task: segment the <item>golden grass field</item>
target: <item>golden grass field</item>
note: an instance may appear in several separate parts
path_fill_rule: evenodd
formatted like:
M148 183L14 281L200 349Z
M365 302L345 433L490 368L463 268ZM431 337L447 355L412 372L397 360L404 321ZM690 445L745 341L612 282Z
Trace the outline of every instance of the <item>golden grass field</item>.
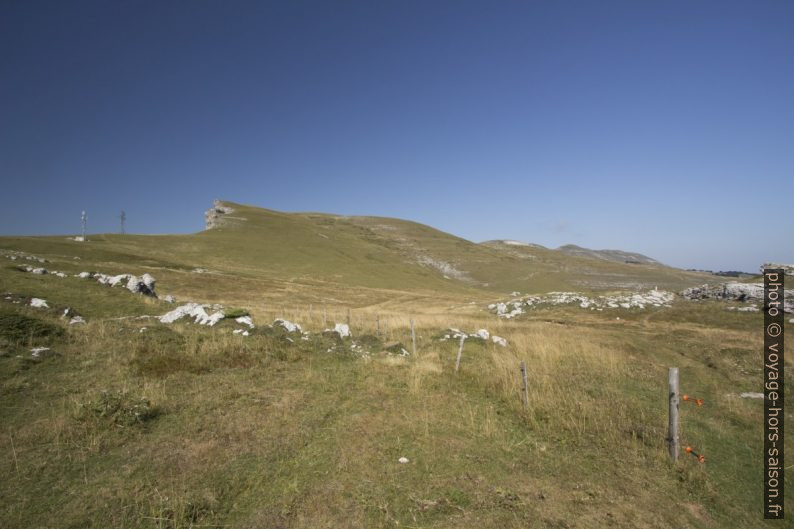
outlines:
M522 260L503 257L498 282L473 266L470 281L451 281L420 267L394 263L362 242L347 253L321 253L307 242L269 257L273 237L250 222L214 250L190 238L222 241L224 230L174 237L107 236L82 244L60 238L1 238L0 247L46 258L46 268L68 272L70 277L38 276L17 270L18 263L0 257L0 415L1 527L24 527L457 528L670 528L762 527L762 401L738 398L742 391L761 391L761 314L726 312L724 303L675 301L672 307L595 312L569 307L538 309L514 320L500 320L484 307L509 295L501 286L529 292L527 278L510 285L509 269L526 278L537 272L551 285L574 285L581 266L609 267L608 274L631 275L633 281L688 285L704 279L672 269L590 264L553 255L567 272L540 272ZM248 336L234 335L229 320L212 327L138 317L165 314L173 305L72 276L81 270L155 275L159 294L249 310L258 327ZM707 455L705 465L686 455L673 465L666 454L667 368L680 367L682 391L705 400L704 407L682 405L682 440ZM469 338L465 344L459 373L454 371L457 340L440 340L449 326L471 333L482 327L508 340L507 348ZM266 327L278 316L298 323L311 333L308 340ZM326 325L346 321L349 309L353 339L339 340L322 332ZM66 306L85 316L86 325L69 325L59 316ZM528 367L529 406L522 405L519 363ZM411 349L410 320L417 333L417 354L402 357L384 350ZM37 360L28 353L32 346L48 346L57 354ZM443 259L465 269L465 248L459 258L447 252ZM287 230L313 232L315 226L302 219ZM24 304L33 296L48 300L49 310ZM785 378L791 384L791 339ZM391 270L380 287L374 281L385 268ZM294 264L305 258L324 260L311 266ZM435 244L451 250L440 235Z

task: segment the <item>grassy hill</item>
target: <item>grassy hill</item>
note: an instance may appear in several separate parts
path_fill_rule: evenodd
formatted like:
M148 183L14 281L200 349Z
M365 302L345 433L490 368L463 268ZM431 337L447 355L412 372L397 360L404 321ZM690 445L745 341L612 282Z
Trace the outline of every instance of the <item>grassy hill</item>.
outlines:
M217 228L192 235L155 236L103 235L81 244L62 237L1 238L0 247L47 259L46 268L66 272L67 278L19 271L28 261L0 256L0 454L0 527L243 528L454 528L669 528L765 527L761 509L761 401L738 398L740 392L761 390L761 314L726 311L726 303L676 301L672 307L586 311L574 306L541 308L513 320L499 320L484 305L514 290L543 292L547 289L618 290L657 283L660 287L704 283L704 276L657 265L634 265L570 256L554 250L495 242L476 244L415 223L392 219L280 213L235 204L231 219ZM246 336L232 332L240 326L228 318L211 328L184 321L166 325L154 317L175 308L161 299L170 292L182 300L209 302L249 311L258 326ZM675 465L666 456L667 366L679 366L683 391L706 401L705 407L682 406L683 441L706 454L705 465L686 455ZM154 274L161 300L73 276L79 272ZM507 347L472 338L465 341L460 370L455 372L458 340L442 340L450 325L471 333L482 328L507 339ZM289 317L311 334L303 336L267 326L276 317ZM349 317L354 337L341 339L321 331ZM529 404L522 405L519 364L528 366ZM68 306L88 323L71 325L61 315ZM31 297L46 298L49 308L30 307ZM32 347L49 347L52 355L32 356ZM418 339L415 355L411 345L411 319Z
M0 248L17 249L40 255L69 270L78 270L86 262L111 272L126 272L130 266L151 272L165 289L179 295L201 299L207 284L222 284L224 292L235 291L234 297L250 295L247 301L326 303L343 303L358 306L388 302L389 297L402 298L407 292L432 299L461 296L479 300L504 296L511 292L538 293L554 290L601 290L659 288L679 289L704 282L711 277L658 265L637 265L571 256L559 251L494 243L477 244L415 222L379 217L351 217L310 213L284 213L226 202L234 211L221 226L195 234L150 236L128 235L92 235L86 244L60 237L0 237ZM211 271L198 277L192 270L199 268Z

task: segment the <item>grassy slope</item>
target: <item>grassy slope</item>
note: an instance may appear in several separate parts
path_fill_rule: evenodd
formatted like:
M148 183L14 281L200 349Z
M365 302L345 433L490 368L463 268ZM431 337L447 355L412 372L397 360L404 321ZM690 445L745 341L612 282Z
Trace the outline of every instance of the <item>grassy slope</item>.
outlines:
M281 304L287 298L318 302L332 301L326 290L348 289L342 301L360 306L370 297L372 303L379 303L390 297L382 291L410 292L432 298L440 295L467 296L473 299L503 295L512 291L533 292L649 287L680 288L704 282L706 276L661 266L632 265L569 256L554 250L494 246L474 243L417 223L377 217L344 217L321 214L290 214L234 204L233 218L226 226L190 235L156 236L93 235L87 245L64 238L0 238L0 248L21 249L56 261L62 256L68 269L80 268L70 260L76 255L105 271L127 271L132 266L150 271L167 290L191 296L203 288L204 281L218 281L186 276L193 268L201 267L260 283L259 287L247 285L238 293L254 292L260 298ZM448 263L462 274L459 278L418 262L422 258Z
M539 527L761 527L761 402L736 399L737 392L760 390L760 314L728 313L720 303L679 303L672 309L596 313L564 308L535 312L517 321L499 321L468 301L495 295L395 259L416 252L412 237L444 261L468 254L469 243L422 226L385 219L337 219L256 211L259 221L191 236L158 237L108 236L83 245L59 239L2 239L2 246L42 254L56 271L151 272L158 278L158 290L251 309L259 322L284 314L314 331L323 329L318 307L310 312L303 301L338 300L329 310L329 319L341 322L352 305L355 336L374 331L373 311L379 311L385 339L409 343L408 316L417 320L419 353L407 359L377 355L365 359L342 348L331 354L322 338L296 344L264 335L236 337L226 323L213 329L115 317L165 313L169 305L74 277L36 276L14 270L11 261L0 261L0 292L47 298L53 309L39 310L0 300L0 314L24 315L62 328L64 334L0 341L0 420L5 425L0 460L3 527ZM705 467L688 458L673 466L665 458L666 367L680 366L683 390L708 402L704 408L683 407L684 440L708 454ZM142 424L118 424L95 412L104 392L149 398L158 414ZM448 324L472 331L483 326L510 340L508 349L467 343L460 373L454 374L455 344L433 338ZM530 411L521 409L517 364L524 360L530 371ZM87 317L87 327L67 327L58 314L68 305ZM61 354L36 363L24 357L33 345L48 345ZM504 249L479 247L468 261L488 264L488 254L503 260ZM552 285L556 255L536 252ZM385 222L411 235L379 240ZM318 245L295 245L320 230L329 237ZM505 257L505 270L530 257ZM390 288L366 282L381 274ZM197 265L216 272L191 273Z

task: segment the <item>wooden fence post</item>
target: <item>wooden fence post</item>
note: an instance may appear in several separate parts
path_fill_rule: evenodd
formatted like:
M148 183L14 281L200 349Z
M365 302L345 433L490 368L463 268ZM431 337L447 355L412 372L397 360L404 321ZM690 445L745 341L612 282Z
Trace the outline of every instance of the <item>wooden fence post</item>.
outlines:
M669 404L669 416L668 433L669 453L672 460L677 461L679 453L679 372L677 367L670 367L668 373L668 380L669 392L668 396Z
M526 366L525 362L521 360L520 366L523 388L522 386L523 392L523 403L525 408L528 408L528 384Z
M459 349L457 355L455 368L455 372L457 373L459 369L461 359L464 346L464 341L465 343L466 336L464 335L465 336L461 336L460 340Z
M414 323L413 319L410 319L411 341L412 339L412 353L414 357L416 354L416 340L415 336Z

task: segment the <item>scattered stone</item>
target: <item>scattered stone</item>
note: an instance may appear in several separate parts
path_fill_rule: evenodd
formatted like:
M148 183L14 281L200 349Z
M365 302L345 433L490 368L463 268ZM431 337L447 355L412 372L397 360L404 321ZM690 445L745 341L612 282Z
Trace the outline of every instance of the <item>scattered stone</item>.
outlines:
M480 338L484 340L488 340L490 338L490 334L488 330L484 329L479 329L479 330L472 334L471 337L476 337Z
M48 347L35 347L30 350L31 352L31 356L35 358L42 358L51 356L55 353Z
M33 297L30 302L30 306L37 308L49 308L49 306L46 300Z
M578 304L580 308L592 310L602 310L606 308L620 308L627 309L636 308L643 309L650 306L657 307L669 307L674 299L674 293L655 289L642 293L638 292L629 294L591 297L575 292L551 292L545 295L531 296L506 302L502 302L490 304L488 308L502 318L510 319L524 313L526 309L547 306Z
M295 332L301 333L302 331L300 325L291 322L287 320L279 319L274 320L273 326L280 326L290 333Z
M137 293L156 298L155 287L156 282L154 277L147 273L140 277L130 274L121 274L114 276L110 276L100 273L92 274L88 272L82 272L76 276L85 279L92 278L101 284L108 285L112 287L122 285L132 292Z
M503 347L507 347L507 340L504 338L494 335L491 338L494 343Z
M336 323L334 329L326 329L326 332L335 332L342 338L351 337L352 334L348 325L341 323Z
M80 324L85 324L86 322L84 318L81 316L77 315L73 317L69 320L69 325Z
M252 320L251 316L244 316L236 318L235 317L235 322L246 325L251 329L255 328L255 326Z
M764 288L763 283L749 283L729 282L716 285L710 285L706 284L699 286L687 289L681 292L681 296L687 299L694 300L710 299L746 302L758 302L763 303L764 297ZM794 292L790 289L786 289L784 293L784 312L789 313L794 313Z
M745 392L740 394L741 399L742 398L757 399L764 399L765 396L764 393L752 392Z
M176 298L172 295L169 294L164 297L163 300L168 303L174 303L176 302Z
M187 317L193 318L196 323L203 325L213 326L223 319L224 315L222 311L217 311L210 315L206 311L207 306L203 306L196 303L188 303L177 308L167 313L158 319L163 323L172 323L182 318Z
M406 464L409 463L409 459L405 457L400 457L398 461L402 464Z

